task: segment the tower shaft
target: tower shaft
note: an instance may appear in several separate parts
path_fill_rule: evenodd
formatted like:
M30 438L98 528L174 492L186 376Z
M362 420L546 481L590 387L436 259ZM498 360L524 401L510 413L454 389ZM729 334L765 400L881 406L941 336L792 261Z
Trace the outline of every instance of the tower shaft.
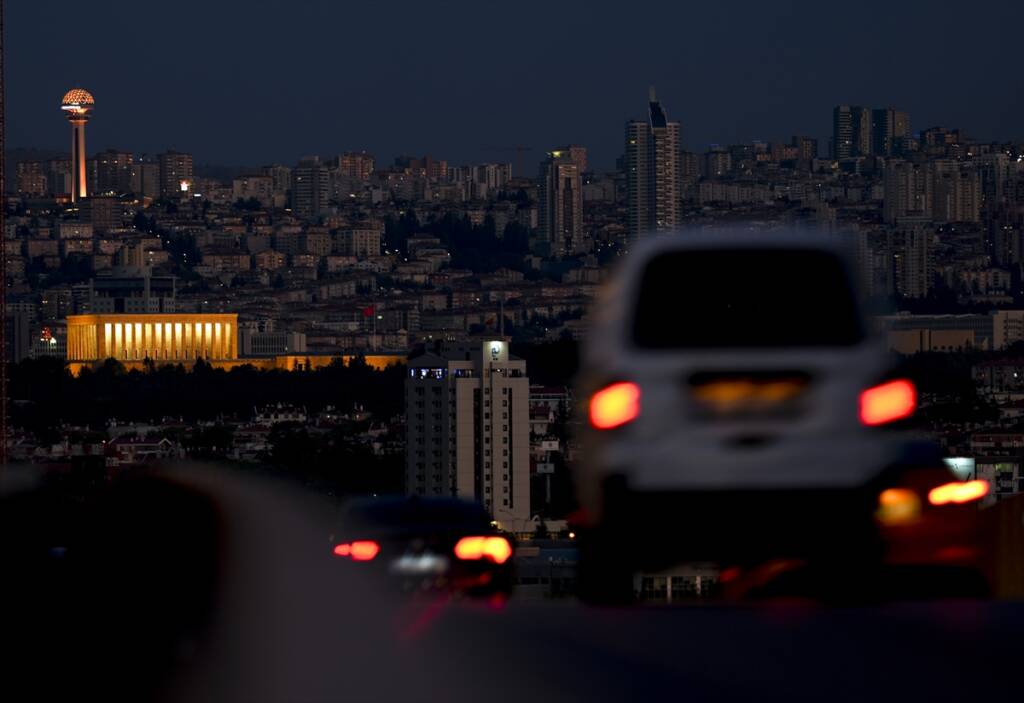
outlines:
M71 199L73 203L87 198L85 131L86 120L70 120L72 127L72 139L71 160L72 180Z

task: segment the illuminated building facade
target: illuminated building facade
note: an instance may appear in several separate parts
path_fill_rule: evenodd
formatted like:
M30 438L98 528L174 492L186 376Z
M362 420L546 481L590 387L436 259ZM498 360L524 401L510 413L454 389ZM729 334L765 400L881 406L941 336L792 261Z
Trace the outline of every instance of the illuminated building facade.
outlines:
M141 361L149 359L155 362L192 362L199 358L206 360L232 360L237 358L237 314L98 314L94 315L76 315L67 317L67 359L72 362L97 362L112 358L122 361Z
M145 370L147 360L158 366L179 364L190 368L199 358L215 368L227 370L242 366L250 366L263 370L308 371L329 366L339 362L347 364L358 358L372 368L381 370L406 361L405 354L378 354L366 356L351 354L313 354L293 349L281 354L257 358L239 358L237 314L142 314L116 313L110 314L72 315L67 317L66 356L68 369L76 376L84 369L100 365L112 357L127 369Z
M160 196L166 198L176 198L189 195L194 179L194 168L192 155L171 150L158 156L159 172Z
M668 121L667 114L651 87L649 99L649 119L645 121L635 120L626 123L625 159L629 210L629 231L632 238L652 232L671 230L680 225L680 123Z
M96 155L96 179L94 192L115 195L133 192L132 181L132 172L134 164L133 154L109 149Z
M19 161L16 165L16 189L18 194L33 197L41 197L46 195L48 191L47 175L43 161Z
M575 248L581 243L582 231L582 189L579 157L575 158L566 150L556 150L548 153L548 159L541 165L540 190L540 238L545 250L539 253L546 256L562 257L576 253Z
M88 196L86 170L85 126L95 105L93 96L88 92L78 87L67 92L62 100L61 108L65 113L72 126L71 172L71 202L77 202Z
M339 156L337 160L337 165L341 175L358 180L365 181L369 179L374 169L375 161L373 156L364 152L349 152Z
M407 430L405 486L407 494L429 496L456 496L478 501L507 529L515 530L528 523L531 516L530 505L529 386L525 361L510 357L507 340L484 341L479 348L453 348L441 355L425 354L409 361L405 403Z

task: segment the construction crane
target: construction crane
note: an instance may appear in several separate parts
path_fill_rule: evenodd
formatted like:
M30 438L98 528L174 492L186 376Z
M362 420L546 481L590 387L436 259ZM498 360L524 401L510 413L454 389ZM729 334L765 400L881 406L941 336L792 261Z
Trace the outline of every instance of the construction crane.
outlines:
M515 152L514 163L514 171L513 176L522 176L524 173L522 169L522 155L532 150L532 147L523 145L515 145L513 146L492 146L484 147L484 151L501 152Z

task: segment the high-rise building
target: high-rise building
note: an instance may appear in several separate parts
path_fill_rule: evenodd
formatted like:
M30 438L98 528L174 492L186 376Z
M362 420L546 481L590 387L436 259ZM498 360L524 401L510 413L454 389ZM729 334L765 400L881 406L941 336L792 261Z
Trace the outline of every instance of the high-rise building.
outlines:
M872 153L881 156L891 156L898 151L897 146L901 140L910 137L910 130L909 115L905 112L899 111L893 108L882 108L872 110Z
M931 215L932 205L932 195L931 180L928 168L923 164L896 159L887 162L885 167L883 217L886 223L895 223L902 218L911 217L927 217Z
M182 153L171 150L158 156L160 180L160 196L166 198L180 197L191 189L194 178L193 166L193 158L191 154Z
M982 154L974 159L980 180L983 207L992 212L1006 204L1006 185L1011 179L1011 162L1009 156L1005 153ZM1013 171L1018 170L1019 164L1013 163Z
M328 204L330 189L330 176L328 168L321 162L318 156L313 156L302 159L292 172L292 208L294 213L302 217L314 217L324 210Z
M369 179L374 170L375 161L372 155L365 152L349 152L339 156L337 160L337 168L347 177L365 181Z
M525 362L510 357L506 340L491 340L474 349L451 349L439 355L426 354L409 361L405 400L407 437L406 462L406 493L413 495L461 497L481 502L496 521L512 529L523 526L530 518L529 382Z
M699 181L701 169L701 156L695 153L686 151L680 152L680 188L683 195L689 198L688 191Z
M16 363L30 357L32 344L30 332L30 325L32 321L32 315L25 311L14 309L8 309L5 321L6 327L4 339L7 346L6 357L9 361Z
M438 160L428 155L421 158L417 157L402 156L395 158L395 166L400 169L406 170L409 174L424 177L433 182L444 182L448 180L449 167L447 160Z
M934 231L929 227L921 223L914 223L893 232L893 249L895 288L903 298L925 298L933 285L935 273L935 251L932 242Z
M154 200L160 197L160 166L151 157L143 156L132 163L130 174L130 191L138 197Z
M907 218L902 225L863 230L858 233L858 266L865 295L877 298L886 298L896 294L902 297L915 299L926 297L933 284L935 273L934 229L922 218Z
M512 177L512 164L487 163L478 165L453 167L449 168L449 178L450 182L462 185L466 199L486 199L489 194L504 189Z
M37 161L19 161L16 165L16 189L18 194L30 196L44 196L48 193L47 173L43 162Z
M920 136L923 145L927 147L947 147L962 144L968 140L967 135L960 129L953 129L942 127L933 127L923 131Z
M287 199L292 187L292 168L287 166L274 164L276 165L265 166L260 169L260 174L271 177L272 185L272 191L276 207L282 207L287 203Z
M670 122L652 87L649 98L649 116L647 121L634 120L626 123L625 162L629 208L629 233L634 237L653 231L666 230L677 227L680 220L680 172L679 168L680 126L678 122Z
M544 243L542 255L561 257L575 253L575 248L581 244L582 234L582 186L579 165L566 150L553 150L542 164L540 178L540 241Z
M798 154L797 158L802 161L809 161L818 158L818 140L814 138L805 136L793 136L791 142L792 146L796 147Z
M72 127L71 172L71 201L75 202L88 196L88 191L86 173L86 160L85 127L95 106L95 101L90 93L80 88L76 88L67 92L62 100L61 108L65 113Z
M363 226L339 230L334 236L332 247L334 253L345 256L351 256L363 259L380 255L382 227L375 226Z
M705 178L712 179L723 177L731 171L732 167L732 154L726 149L720 146L714 145L703 156L702 173Z
M48 193L52 196L70 195L73 183L71 161L66 159L53 159L46 162L47 187Z
M833 119L832 158L838 160L870 155L872 146L871 135L871 110L865 107L844 105L834 107Z
M109 149L96 155L95 159L96 167L96 176L94 192L104 194L123 194L135 191L132 185L133 157L131 153Z
M587 150L585 146L571 144L560 148L559 151L568 156L576 165L581 176L588 171L588 161Z
M234 201L248 201L255 198L264 208L273 204L273 178L266 175L250 175L235 178L232 183L232 197Z
M98 164L96 158L86 160L86 174L87 192L93 194L97 192L96 187L98 180Z
M930 163L932 183L932 218L937 222L980 222L982 198L981 184L978 172L973 166L966 166L954 161L942 160Z
M892 248L892 227L858 229L855 233L857 272L859 277L861 293L868 298L882 299L891 297L895 291L893 264L894 260Z
M473 167L474 179L477 183L481 183L486 184L489 189L496 190L502 190L512 179L512 163L501 163L499 164L484 164Z
M123 224L123 213L124 209L121 202L116 197L103 196L99 197L94 196L84 200L80 207L80 216L81 220L92 224L94 232L101 234L121 228Z

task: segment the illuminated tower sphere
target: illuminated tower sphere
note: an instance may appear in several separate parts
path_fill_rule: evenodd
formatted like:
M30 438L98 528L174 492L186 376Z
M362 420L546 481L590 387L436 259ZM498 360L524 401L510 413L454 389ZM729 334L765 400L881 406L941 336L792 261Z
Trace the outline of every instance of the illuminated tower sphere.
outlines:
M61 110L65 112L72 127L72 145L71 156L72 178L71 201L76 202L87 197L86 166L85 126L95 105L93 97L88 91L79 88L75 88L66 93L62 100Z

